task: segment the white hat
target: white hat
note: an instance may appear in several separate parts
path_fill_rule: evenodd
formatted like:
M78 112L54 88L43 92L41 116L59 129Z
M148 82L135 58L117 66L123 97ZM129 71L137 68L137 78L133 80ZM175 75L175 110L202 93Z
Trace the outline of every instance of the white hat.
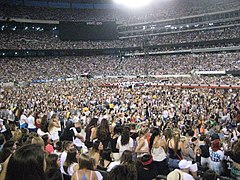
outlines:
M181 160L179 163L179 168L181 169L185 169L189 168L192 164L192 162L190 161L185 160Z
M167 180L183 180L183 172L179 171L181 170L175 169L174 171L170 172L167 176Z

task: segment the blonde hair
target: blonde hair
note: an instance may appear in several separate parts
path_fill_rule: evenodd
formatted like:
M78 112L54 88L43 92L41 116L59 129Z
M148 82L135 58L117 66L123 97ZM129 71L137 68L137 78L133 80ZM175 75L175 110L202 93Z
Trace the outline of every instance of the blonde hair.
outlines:
M44 151L44 149L45 145L43 139L40 137L34 137L31 142L31 144L36 144L41 146Z
M22 131L19 129L18 129L14 132L13 137L13 139L15 142L22 138Z
M141 137L149 131L149 128L147 127L143 128L139 131L139 136Z

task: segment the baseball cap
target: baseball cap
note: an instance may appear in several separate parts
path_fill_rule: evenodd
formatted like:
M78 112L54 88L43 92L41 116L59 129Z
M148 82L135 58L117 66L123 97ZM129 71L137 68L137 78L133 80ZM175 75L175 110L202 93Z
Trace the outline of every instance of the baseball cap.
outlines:
M181 160L179 163L179 168L181 169L185 169L189 168L192 164L192 162L190 161L185 160Z

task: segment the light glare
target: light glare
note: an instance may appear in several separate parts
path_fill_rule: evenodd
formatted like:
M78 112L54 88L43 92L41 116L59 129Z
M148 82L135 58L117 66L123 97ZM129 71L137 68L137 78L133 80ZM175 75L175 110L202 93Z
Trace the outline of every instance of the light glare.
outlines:
M143 7L150 4L152 1L153 0L114 0L115 2L121 5L122 5L132 8L136 8Z

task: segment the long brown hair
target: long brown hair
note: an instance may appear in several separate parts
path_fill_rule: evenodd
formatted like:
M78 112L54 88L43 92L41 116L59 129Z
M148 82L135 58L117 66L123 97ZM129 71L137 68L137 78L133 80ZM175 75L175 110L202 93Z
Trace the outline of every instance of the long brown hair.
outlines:
M102 119L100 126L97 128L97 136L100 141L108 139L110 136L109 126L108 123L107 119Z
M180 140L180 134L179 130L175 128L174 130L173 128L172 137L172 138L174 142L174 153L176 156L179 147L178 147Z

